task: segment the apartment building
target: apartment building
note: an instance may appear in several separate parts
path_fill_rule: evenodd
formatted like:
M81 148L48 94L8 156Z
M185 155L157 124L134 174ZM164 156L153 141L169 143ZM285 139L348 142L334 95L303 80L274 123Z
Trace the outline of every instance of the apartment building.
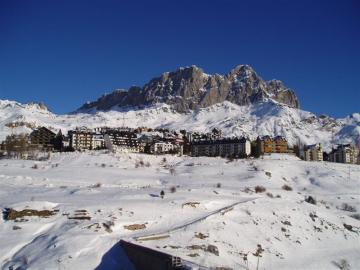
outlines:
M81 151L86 150L91 150L93 146L93 135L91 131L89 130L76 130L74 131L69 131L68 136L69 134L70 142L70 147L71 147L75 150Z
M329 155L329 161L333 162L344 163L353 164L357 164L358 162L358 157L359 153L357 149L353 145L349 144L345 144L341 145L338 145L337 148L332 150Z
M45 127L40 127L33 131L30 135L30 141L32 145L35 145L44 148L48 149L52 149L53 147L53 141L56 135L56 134L47 128Z
M323 149L320 143L319 144L307 145L304 146L303 149L300 150L300 158L306 161L323 161Z
M144 152L145 148L145 143L139 141L135 132L125 131L108 131L104 136L104 141L106 148L107 148L112 151L117 152Z
M277 137L273 138L269 136L264 136L262 137L258 137L256 141L255 142L255 148L258 155L268 154L275 153L288 153L289 151L287 141L284 137L280 136L275 136Z
M245 138L235 138L233 139L221 139L217 140L199 141L193 142L191 145L191 156L212 156L235 157L248 157L251 153L251 145L249 140Z

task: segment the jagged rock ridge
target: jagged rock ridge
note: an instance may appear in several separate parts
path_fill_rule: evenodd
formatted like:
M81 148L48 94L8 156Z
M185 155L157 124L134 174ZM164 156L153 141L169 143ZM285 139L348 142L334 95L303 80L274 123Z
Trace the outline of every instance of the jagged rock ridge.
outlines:
M130 106L143 106L152 105L158 103L164 103L170 105L178 112L184 112L201 108L205 108L215 104L227 101L240 105L247 105L271 99L272 100L289 106L295 108L299 108L299 103L294 91L288 88L279 80L265 81L248 65L240 65L235 68L225 75L213 74L215 75L209 75L203 72L203 70L195 66L181 68L173 72L167 72L158 77L151 80L142 87L132 87L128 90L121 89L102 96L96 101L84 104L77 112L103 111Z

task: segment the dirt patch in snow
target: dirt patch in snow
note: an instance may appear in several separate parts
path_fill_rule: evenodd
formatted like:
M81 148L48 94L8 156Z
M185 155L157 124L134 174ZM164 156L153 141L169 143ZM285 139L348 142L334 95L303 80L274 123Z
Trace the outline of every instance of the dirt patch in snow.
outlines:
M195 233L195 237L201 239L205 239L209 237L209 234L204 234L200 232L199 233Z
M214 245L207 245L209 246L203 245L190 245L192 246L188 246L187 249L194 250L203 250L203 251L211 253L217 256L219 256L219 252L218 248Z
M124 225L124 228L128 230L132 230L130 231L145 229L146 227L146 225L144 224L133 224L129 225Z
M200 206L200 202L189 202L182 204L182 207L189 206L194 207L192 208L196 208L199 204Z
M18 211L11 208L8 208L4 210L4 219L7 220L20 220L24 218L25 217L35 216L45 218L49 217L56 214L59 211L55 210L40 210L28 209L20 210Z

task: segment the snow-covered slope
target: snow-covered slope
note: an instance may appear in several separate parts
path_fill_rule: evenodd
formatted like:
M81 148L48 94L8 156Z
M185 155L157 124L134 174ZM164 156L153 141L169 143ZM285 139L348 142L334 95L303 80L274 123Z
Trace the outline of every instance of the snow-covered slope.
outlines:
M354 215L359 214L360 202L360 166L320 162L303 162L293 156L273 155L264 159L231 161L220 158L199 158L168 156L158 156L134 154L116 156L100 151L95 152L54 154L50 160L38 162L26 160L0 160L0 209L13 208L18 211L29 209L55 211L53 215L46 218L35 216L26 216L19 222L0 218L0 269L134 269L116 244L121 239L133 242L166 252L214 269L220 267L235 269L256 269L258 244L263 249L259 263L259 269L302 269L311 270L360 269L360 222ZM308 195L318 200L316 205L304 201ZM256 186L263 186L267 191L260 193L254 192ZM164 200L159 197L160 190L165 190ZM176 187L175 192L170 193L171 187ZM284 190L283 185L291 187ZM145 237L155 234L154 238Z
M303 143L312 143L321 142L328 149L335 143L359 142L360 134L360 113L341 119L335 119L325 116L318 117L311 113L271 101L258 103L252 105L240 106L226 101L212 106L187 113L179 113L171 109L170 105L160 104L140 109L134 109L120 110L115 108L106 112L98 111L87 114L82 113L65 115L56 115L36 105L25 105L12 101L1 100L0 105L0 141L12 132L29 132L37 126L46 126L56 131L60 129L64 132L75 127L86 126L90 128L102 126L118 127L123 125L131 127L145 126L150 127L164 127L177 130L184 129L191 131L209 131L216 127L222 129L225 136L248 136L253 140L259 135L281 135L286 137L290 144L296 144L299 140ZM10 127L12 123L19 127Z

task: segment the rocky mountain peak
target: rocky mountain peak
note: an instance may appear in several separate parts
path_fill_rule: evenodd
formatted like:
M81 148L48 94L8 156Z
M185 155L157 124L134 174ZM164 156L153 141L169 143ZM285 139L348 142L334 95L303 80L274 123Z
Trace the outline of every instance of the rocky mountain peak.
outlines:
M26 106L35 108L40 110L49 111L49 110L47 106L44 102L30 102L26 104Z
M224 76L218 74L212 75L208 75L199 67L192 65L193 66L183 67L171 72L165 72L160 76L152 79L142 87L131 87L128 91L118 90L110 94L104 96L93 102L84 105L78 110L84 112L90 112L94 110L109 110L115 107L141 106L159 103L166 103L179 112L186 112L200 108L205 108L217 103L228 101L240 105L246 105L271 99L280 103L286 104L291 107L299 108L299 104L295 93L291 90L285 87L281 81L274 80L269 82L264 81L255 71L250 65L238 65Z
M257 76L256 72L254 70L251 66L247 65L239 65L234 68L228 73L227 77L232 78L230 77L236 78L241 77L239 78L244 78L249 77L254 75Z

